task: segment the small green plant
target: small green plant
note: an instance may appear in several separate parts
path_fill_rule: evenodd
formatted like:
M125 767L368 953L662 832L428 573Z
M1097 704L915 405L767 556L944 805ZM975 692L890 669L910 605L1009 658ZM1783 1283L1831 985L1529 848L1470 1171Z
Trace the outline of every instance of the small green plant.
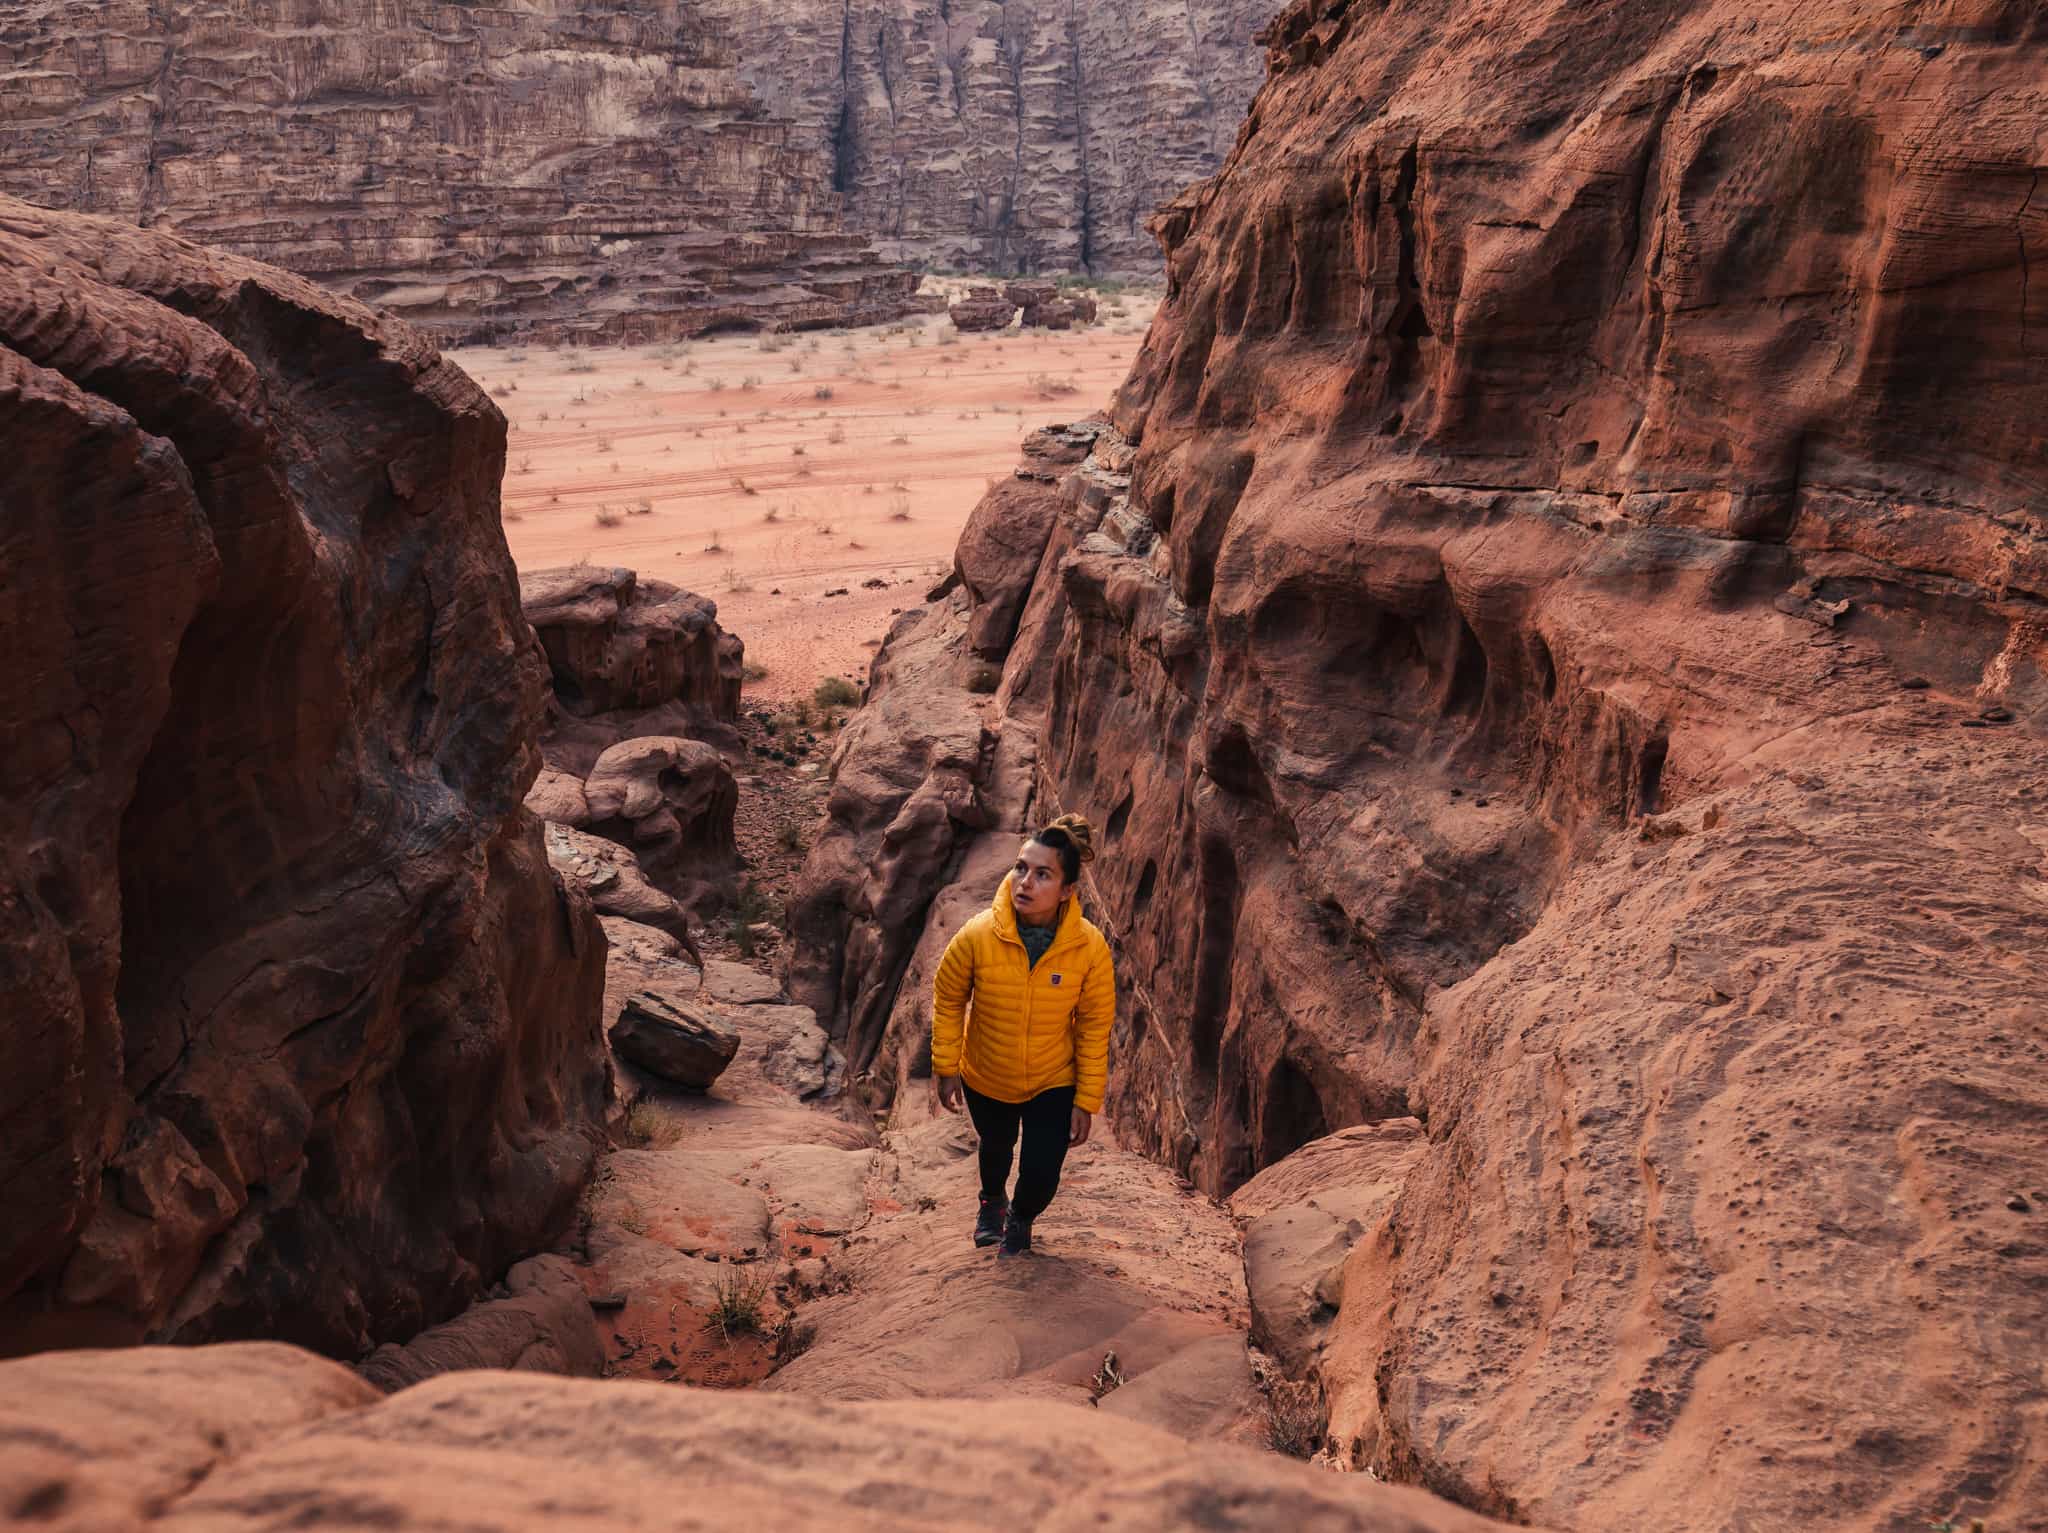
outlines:
M768 1277L753 1265L735 1265L726 1268L711 1298L711 1321L729 1342L737 1334L762 1334L762 1319L768 1303Z
M856 706L860 700L859 688L843 677L833 676L821 679L814 690L813 699L820 708L845 707Z

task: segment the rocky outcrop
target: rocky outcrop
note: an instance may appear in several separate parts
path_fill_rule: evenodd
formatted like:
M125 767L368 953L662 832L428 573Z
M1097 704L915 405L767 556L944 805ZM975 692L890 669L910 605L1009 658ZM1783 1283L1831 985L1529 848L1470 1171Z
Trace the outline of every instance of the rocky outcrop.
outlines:
M127 0L85 8L55 0L13 7L8 51L0 60L0 189L52 207L116 216L289 268L457 341L662 341L722 328L764 329L883 322L916 308L916 274L882 263L864 236L849 228L813 127L778 114L737 71L757 44L751 28L709 6L377 8L336 0L262 17L198 5Z
M1519 1519L1671 1530L1787 1521L1858 1530L1973 1516L2024 1525L2046 1501L2021 1339L2041 1332L2048 1257L2021 1145L2048 1113L2048 1067L2038 1041L2048 782L2048 533L2033 489L2048 473L2045 291L2027 273L2048 232L2038 136L2048 31L2009 5L1886 17L1697 1L1629 19L1444 3L1385 8L1295 6L1268 31L1273 73L1224 172L1162 215L1170 295L1088 463L1071 471L987 716L985 762L1021 732L1035 760L1032 817L1081 809L1103 832L1084 895L1116 945L1121 995L1108 1114L1116 1134L1223 1194L1343 1127L1417 1116L1428 1141L1391 1200L1336 1169L1314 1195L1329 1219L1274 1233L1273 1260L1316 1273L1304 1330L1276 1340L1325 1387L1335 1455ZM935 677L973 662L965 591L902 621L890 642ZM862 824L857 792L821 844ZM835 762L858 783L887 750ZM946 865L963 867L981 843L955 833ZM985 767L954 783L963 802L992 782Z
M745 646L718 625L716 602L660 581L643 579L630 569L579 565L520 573L522 612L539 636L548 658L556 703L571 716L637 712L676 704L704 723L733 723L738 717Z
M1020 309L1020 322L1024 327L1062 330L1091 325L1097 317L1097 306L1093 298L1078 288L1066 290L1051 282L1014 282L1005 285L1004 296Z
M158 236L0 199L0 503L7 507L0 733L7 740L0 940L11 1010L1 1041L0 1346L283 1335L347 1356L440 1319L569 1224L603 1106L602 937L589 906L554 879L521 798L534 775L546 668L523 620L497 512L505 423L486 397L411 331L284 274Z
M955 328L963 332L1000 331L1007 328L1017 316L1018 306L993 287L978 286L970 288L966 295L949 306L949 316Z
M1501 1526L1411 1491L1326 1473L1240 1448L1193 1444L1162 1430L1076 1405L1031 1400L965 1407L958 1401L838 1402L714 1388L643 1388L505 1372L441 1377L382 1401L344 1369L287 1348L252 1348L68 1354L0 1365L0 1428L35 1456L0 1465L0 1497L60 1527L238 1530L274 1527L281 1515L324 1526L408 1533L460 1524L479 1533L593 1533L625 1524L655 1526L716 1488L718 1522L780 1533L827 1525L862 1532L1012 1528L1149 1530L1226 1514L1250 1526L1292 1522L1340 1533L1477 1533ZM802 1444L802 1452L763 1455L763 1443Z

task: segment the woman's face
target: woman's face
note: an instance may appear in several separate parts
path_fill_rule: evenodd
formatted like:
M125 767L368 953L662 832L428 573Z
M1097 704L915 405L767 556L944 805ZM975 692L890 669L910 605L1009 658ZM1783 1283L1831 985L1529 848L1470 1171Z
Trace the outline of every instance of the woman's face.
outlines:
M1011 882L1013 903L1019 918L1027 924L1042 925L1050 921L1071 888L1065 880L1059 854L1055 850L1033 840L1024 844L1012 869Z

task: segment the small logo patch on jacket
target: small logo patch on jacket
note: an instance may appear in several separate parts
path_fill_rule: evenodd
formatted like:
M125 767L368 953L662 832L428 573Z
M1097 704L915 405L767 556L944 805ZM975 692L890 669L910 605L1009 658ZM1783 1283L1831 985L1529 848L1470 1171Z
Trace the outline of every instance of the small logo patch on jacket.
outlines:
M1056 988L1061 985L1063 978L1063 974L1055 972L1050 975L1050 984Z

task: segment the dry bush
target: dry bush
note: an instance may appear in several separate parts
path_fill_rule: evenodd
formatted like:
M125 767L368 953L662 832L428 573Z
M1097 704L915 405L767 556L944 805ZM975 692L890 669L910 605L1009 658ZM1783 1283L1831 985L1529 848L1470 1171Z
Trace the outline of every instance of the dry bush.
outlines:
M842 425L834 424L827 435L827 442L833 445L843 444L846 440L846 433Z
M890 507L889 520L893 522L909 522L911 518L909 497L903 493L892 497Z
M726 549L722 543L722 535L719 529L713 528L710 533L711 541L704 546L704 551L710 553L725 553Z
M819 384L814 387L813 394L814 398L820 400L831 400L834 396L834 387L829 384Z
M821 708L856 706L860 700L860 691L856 685L843 677L832 676L821 679L814 689L813 700Z
M597 526L609 528L621 525L624 516L611 505L600 505L595 513L594 520Z
M1078 393L1078 385L1070 378L1058 377L1045 373L1031 374L1028 383L1041 398L1049 399Z
M1327 1425L1326 1413L1319 1392L1312 1384L1276 1379L1268 1387L1262 1409L1266 1443L1273 1451L1299 1459L1310 1459L1321 1448Z
M643 498L636 502L631 514L640 515L651 515L654 510L654 505L651 499Z

